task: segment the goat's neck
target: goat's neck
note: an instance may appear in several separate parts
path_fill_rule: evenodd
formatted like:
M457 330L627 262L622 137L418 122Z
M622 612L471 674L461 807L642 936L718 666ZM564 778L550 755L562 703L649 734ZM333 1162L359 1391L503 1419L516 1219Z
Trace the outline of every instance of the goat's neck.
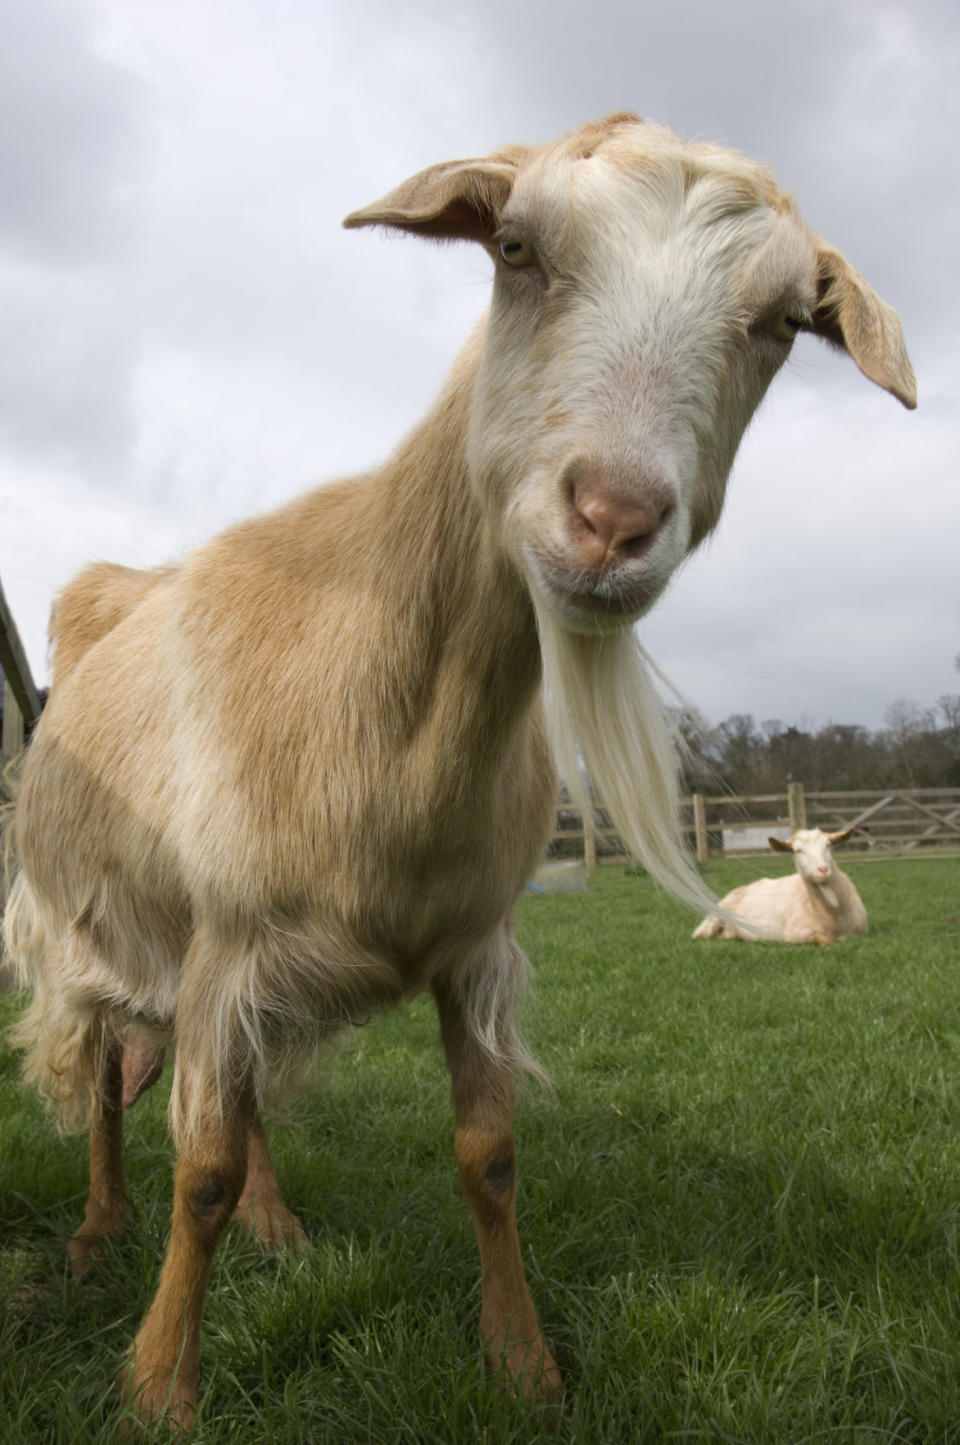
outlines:
M441 743L490 754L506 743L508 734L528 717L540 681L540 658L534 612L523 581L494 538L469 476L466 437L474 367L468 350L432 411L373 480L375 497L373 525L382 528L371 552L386 603L404 620L408 725L431 749Z

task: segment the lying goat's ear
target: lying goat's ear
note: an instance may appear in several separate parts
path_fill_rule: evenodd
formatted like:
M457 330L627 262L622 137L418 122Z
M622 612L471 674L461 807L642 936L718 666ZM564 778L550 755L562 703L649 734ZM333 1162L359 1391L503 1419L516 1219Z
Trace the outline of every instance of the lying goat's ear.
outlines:
M843 842L850 838L855 829L851 826L845 830L833 833L828 835L828 839L831 845Z
M909 409L915 408L917 401L915 376L906 348L898 314L882 301L840 252L822 242L818 242L818 302L810 328L818 335L848 352L867 377L897 397Z
M768 836L768 843L774 851L792 853L792 840L785 841L779 838L772 836Z
M343 221L344 227L389 226L437 240L461 239L490 242L499 226L499 218L512 190L517 171L516 160L494 155L486 159L457 161L436 165L415 175L377 202L351 214Z

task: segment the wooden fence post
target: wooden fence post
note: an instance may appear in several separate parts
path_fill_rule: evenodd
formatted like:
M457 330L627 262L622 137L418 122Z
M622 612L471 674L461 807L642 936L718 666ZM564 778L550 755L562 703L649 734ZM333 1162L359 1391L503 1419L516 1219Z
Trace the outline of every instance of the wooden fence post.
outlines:
M709 857L709 842L707 828L706 804L704 795L700 793L694 793L692 797L696 853L698 863L707 864Z
M789 782L788 787L788 811L791 830L795 834L798 830L807 828L807 819L804 786L802 782Z
M584 845L584 856L587 874L588 878L593 877L596 871L596 831L594 811L591 805L587 813L582 816Z
M13 690L9 683L5 679L3 690L3 710L2 755L5 761L17 755L24 746L24 726L21 711Z

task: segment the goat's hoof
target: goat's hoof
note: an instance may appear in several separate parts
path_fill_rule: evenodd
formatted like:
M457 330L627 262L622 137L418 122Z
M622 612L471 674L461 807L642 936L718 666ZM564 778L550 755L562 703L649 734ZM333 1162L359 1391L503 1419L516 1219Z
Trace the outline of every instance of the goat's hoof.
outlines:
M510 1343L504 1347L499 1358L489 1353L486 1360L503 1384L520 1398L551 1405L559 1404L563 1393L563 1375L542 1338Z
M109 1242L118 1240L125 1233L129 1220L128 1212L124 1209L109 1213L98 1207L93 1209L88 1205L84 1221L71 1238L68 1247L68 1258L71 1273L74 1279L80 1280L89 1275L98 1260L106 1253Z
M261 1199L245 1201L242 1196L234 1212L234 1220L246 1234L268 1252L289 1249L299 1254L306 1254L310 1249L310 1242L299 1220L286 1206L282 1200L270 1201Z
M89 1276L106 1249L106 1240L103 1236L77 1232L71 1239L68 1246L68 1258L71 1275L76 1280L81 1280Z
M196 1385L185 1379L182 1370L176 1374L165 1370L144 1371L137 1366L135 1347L131 1347L121 1383L123 1399L130 1412L120 1423L120 1433L124 1438L144 1425L163 1421L174 1431L185 1431L191 1428L195 1420L197 1404Z

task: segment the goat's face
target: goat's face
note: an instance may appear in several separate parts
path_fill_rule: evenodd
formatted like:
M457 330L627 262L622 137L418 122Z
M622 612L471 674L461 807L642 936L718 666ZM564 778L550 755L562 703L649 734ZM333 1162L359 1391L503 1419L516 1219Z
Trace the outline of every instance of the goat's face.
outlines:
M750 417L816 303L815 248L792 213L767 204L762 173L739 164L694 161L685 149L633 125L586 154L564 146L536 156L520 173L501 218L494 298L474 410L470 452L485 486L493 485L504 520L502 537L538 593L576 630L621 624L649 608L685 555L716 525L734 452Z
M767 840L775 851L792 852L797 871L807 883L820 887L830 884L835 877L836 867L832 852L832 844L848 840L853 830L849 829L828 835L818 828L798 830L787 842L771 837Z
M764 169L726 150L683 144L668 132L630 117L614 117L541 149L508 149L482 161L453 163L423 173L347 223L396 225L428 235L480 240L494 258L496 285L472 402L468 451L471 475L499 538L537 596L570 630L593 631L622 626L649 608L686 554L716 526L733 457L746 425L800 330L813 330L848 348L868 375L913 405L913 381L896 318L841 258L807 229Z
M834 864L829 837L819 829L799 830L790 841L790 846L793 853L796 869L803 879L813 885L822 886L830 880L834 871Z

